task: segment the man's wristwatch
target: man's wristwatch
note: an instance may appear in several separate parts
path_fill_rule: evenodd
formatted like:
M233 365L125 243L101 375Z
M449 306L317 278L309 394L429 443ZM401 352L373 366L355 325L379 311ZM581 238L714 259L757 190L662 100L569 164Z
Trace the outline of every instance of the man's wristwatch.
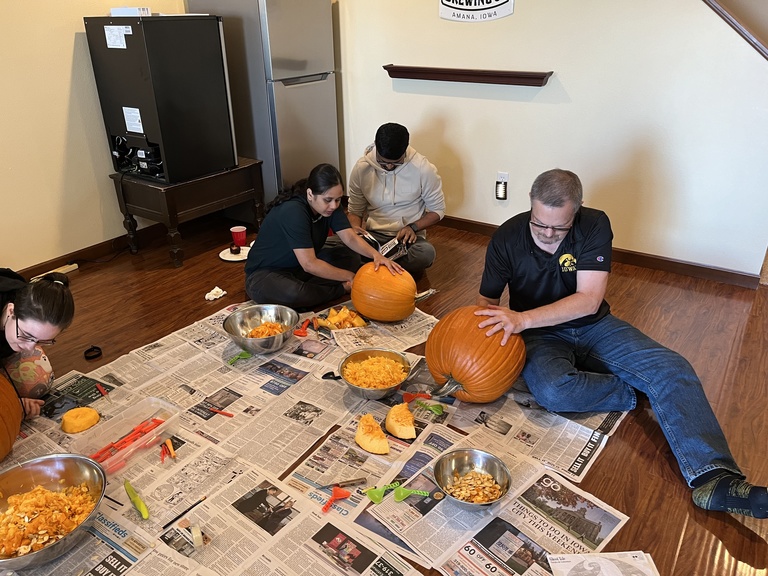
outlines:
M409 226L413 231L414 233L418 233L419 229L416 223L413 223L409 224Z

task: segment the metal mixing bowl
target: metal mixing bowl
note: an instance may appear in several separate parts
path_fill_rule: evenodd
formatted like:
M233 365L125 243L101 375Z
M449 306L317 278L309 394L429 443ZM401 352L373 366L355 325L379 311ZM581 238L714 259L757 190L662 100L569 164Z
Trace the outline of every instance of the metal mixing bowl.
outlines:
M411 364L404 354L395 350L375 348L368 348L354 351L346 356L340 363L339 368L339 379L344 381L352 392L367 399L380 399L388 396L399 390L402 385L410 375L411 369ZM406 373L406 378L401 382L395 385L385 388L367 388L355 385L346 380L343 376L345 367L351 362L359 362L372 357L381 357L390 359L395 361L403 366Z
M0 572L38 567L59 557L74 547L87 534L86 527L92 525L106 488L106 475L101 466L93 460L85 456L74 454L51 454L14 465L0 472L0 513L7 509L7 496L27 492L39 485L49 490L56 491L85 483L96 505L90 515L74 530L58 541L37 551L19 557L0 559Z
M223 323L223 327L233 341L242 349L255 354L272 353L284 347L293 337L293 331L299 319L298 312L286 306L274 304L258 304L239 309L228 316ZM253 329L268 321L288 326L286 330L279 334L264 338L248 338L247 334Z
M445 493L446 498L465 507L474 508L491 505L503 498L509 490L511 483L511 476L507 467L499 457L479 449L458 449L443 454L436 460L433 467L434 479L441 490L445 491L446 487L454 483L454 472L460 477L474 470L483 474L490 474L501 488L501 496L495 500L485 503L473 503L455 498L447 493Z

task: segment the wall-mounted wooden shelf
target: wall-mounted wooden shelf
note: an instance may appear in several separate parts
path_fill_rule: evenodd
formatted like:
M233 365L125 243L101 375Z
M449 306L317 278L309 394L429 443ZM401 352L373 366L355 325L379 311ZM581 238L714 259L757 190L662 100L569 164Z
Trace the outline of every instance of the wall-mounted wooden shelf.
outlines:
M391 78L457 82L533 86L540 87L546 84L553 71L545 72L525 72L490 70L442 68L404 66L390 64L383 66Z

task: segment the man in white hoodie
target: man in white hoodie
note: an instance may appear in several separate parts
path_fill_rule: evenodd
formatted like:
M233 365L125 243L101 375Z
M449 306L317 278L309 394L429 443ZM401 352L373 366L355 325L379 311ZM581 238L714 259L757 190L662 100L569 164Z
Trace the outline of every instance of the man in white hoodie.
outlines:
M374 144L367 147L363 156L356 163L351 172L348 189L349 198L348 215L351 226L359 233L367 232L382 245L394 238L408 246L408 254L398 259L398 264L417 277L434 262L436 249L426 240L426 228L439 222L444 216L445 204L441 180L434 165L409 145L409 133L404 126L392 122L381 125L376 133Z

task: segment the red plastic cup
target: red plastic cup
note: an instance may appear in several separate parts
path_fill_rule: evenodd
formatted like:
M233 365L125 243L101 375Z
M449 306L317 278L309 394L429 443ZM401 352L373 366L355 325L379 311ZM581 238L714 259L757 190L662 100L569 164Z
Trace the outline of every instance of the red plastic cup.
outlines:
M246 226L235 226L230 229L232 235L233 241L236 245L241 247L246 245Z

